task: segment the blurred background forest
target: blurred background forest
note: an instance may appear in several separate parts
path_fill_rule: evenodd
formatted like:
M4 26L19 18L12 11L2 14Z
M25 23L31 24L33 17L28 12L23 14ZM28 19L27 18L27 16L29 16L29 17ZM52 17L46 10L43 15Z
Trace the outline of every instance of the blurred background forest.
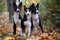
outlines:
M60 0L22 0L23 4L24 5L28 5L28 6L32 4L32 3L36 3L34 4L39 3L40 4L39 7L41 17L42 23L43 24L47 26L53 27L51 26L56 27L60 27ZM9 18L10 22L12 22L13 9L13 5L12 7L13 4L11 4L15 1L13 0L0 0L0 15L4 12L9 12L9 16L10 20ZM22 11L23 11L23 10L22 9Z

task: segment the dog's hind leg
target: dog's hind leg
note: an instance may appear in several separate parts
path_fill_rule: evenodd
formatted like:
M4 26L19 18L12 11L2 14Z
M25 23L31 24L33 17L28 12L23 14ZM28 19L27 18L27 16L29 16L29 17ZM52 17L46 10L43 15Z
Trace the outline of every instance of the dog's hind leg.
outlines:
M39 19L39 25L42 32L43 33L44 33L43 28L40 17Z

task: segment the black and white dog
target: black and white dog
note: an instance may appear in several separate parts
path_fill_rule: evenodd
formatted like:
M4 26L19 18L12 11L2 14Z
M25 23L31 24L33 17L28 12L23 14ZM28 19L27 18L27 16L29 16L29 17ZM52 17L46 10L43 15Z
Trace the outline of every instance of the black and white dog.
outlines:
M30 7L31 10L33 22L34 30L36 31L37 30L36 27L37 26L39 25L42 32L43 34L43 27L42 26L40 17L39 12L39 4L38 2L36 6L34 3L31 5L31 9Z
M13 3L14 11L14 18L13 22L14 20L13 31L13 35L16 35L16 24L18 23L20 27L20 32L21 30L20 35L22 35L22 27L21 29L22 26L21 21L22 23L22 18L20 14L20 13L22 6L22 2L20 2L17 0L15 0L17 1Z
M24 5L24 12L23 23L26 28L27 26L28 36L29 38L31 34L31 15L30 8Z

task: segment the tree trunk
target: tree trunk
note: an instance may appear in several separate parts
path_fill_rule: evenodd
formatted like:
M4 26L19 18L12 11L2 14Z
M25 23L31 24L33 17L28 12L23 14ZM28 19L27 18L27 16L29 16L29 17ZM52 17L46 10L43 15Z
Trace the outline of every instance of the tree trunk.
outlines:
M9 21L12 22L13 20L13 18L12 17L14 12L13 11L13 0L7 0L8 9L9 13Z

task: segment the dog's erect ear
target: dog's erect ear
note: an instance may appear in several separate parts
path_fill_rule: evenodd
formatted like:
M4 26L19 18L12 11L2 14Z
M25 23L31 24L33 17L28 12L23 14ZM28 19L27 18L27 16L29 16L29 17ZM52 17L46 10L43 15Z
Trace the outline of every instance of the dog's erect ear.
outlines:
M33 2L31 6L34 7L35 7L35 4Z
M30 5L29 8L30 12L32 9L32 5Z
M33 3L28 7L31 9L36 6L33 4L35 3Z
M13 1L13 7L17 6L16 5L15 1L14 3Z
M21 3L20 1L19 6L22 7L22 2Z
M31 11L31 13L35 13L36 11L36 7L34 3L33 2L30 9Z
M39 3L37 3L36 7L39 8Z
M35 6L33 2L29 7L30 11L32 11L32 10Z

